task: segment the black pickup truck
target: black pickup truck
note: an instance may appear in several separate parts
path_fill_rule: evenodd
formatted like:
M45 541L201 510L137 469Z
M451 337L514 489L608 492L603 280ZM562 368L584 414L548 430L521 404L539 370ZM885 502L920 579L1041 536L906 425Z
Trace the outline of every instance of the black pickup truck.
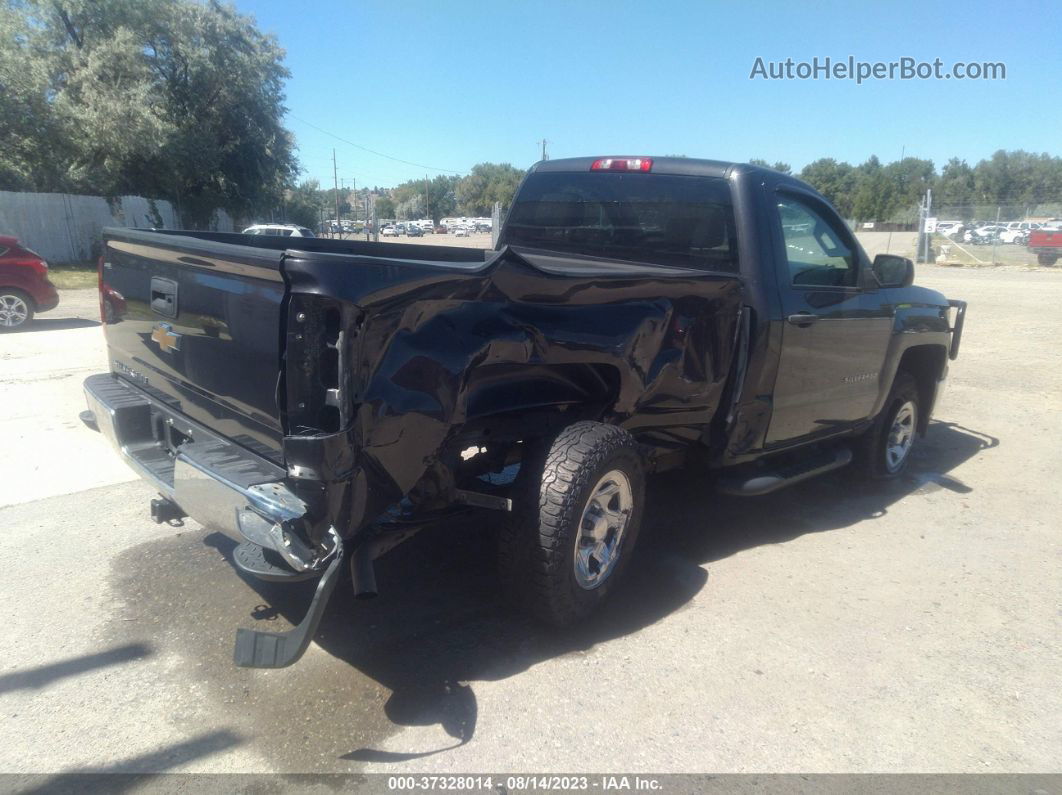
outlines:
M928 420L960 340L965 304L913 285L912 262L885 254L871 261L824 197L794 178L753 166L692 159L612 157L550 160L532 167L518 191L495 249L108 228L99 272L102 295L119 295L104 323L111 372L87 378L85 421L98 427L134 469L159 490L151 511L157 522L190 517L237 540L233 564L253 576L275 581L320 578L304 621L288 633L237 632L235 660L245 666L280 667L302 656L343 568L349 565L357 595L376 594L373 560L426 525L459 512L505 511L499 538L501 581L519 604L561 626L585 618L620 581L640 533L647 474L696 463L716 490L756 496L853 462L874 478L899 476Z

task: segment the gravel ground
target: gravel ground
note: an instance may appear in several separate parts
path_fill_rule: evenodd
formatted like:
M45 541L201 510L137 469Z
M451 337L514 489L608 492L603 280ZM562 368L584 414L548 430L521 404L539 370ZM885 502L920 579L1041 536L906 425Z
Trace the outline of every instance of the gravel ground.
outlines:
M904 480L890 485L859 485L843 471L755 501L713 496L690 474L667 475L651 483L644 546L627 586L601 618L573 634L549 634L498 605L488 526L448 526L427 532L380 561L378 600L358 604L341 588L307 657L291 670L249 671L231 665L233 633L238 626L282 627L301 616L309 591L242 580L226 561L232 543L189 522L183 528L157 527L146 516L151 489L128 472L100 437L79 424L82 376L106 367L93 292L65 291L62 305L27 332L0 337L0 424L6 443L0 490L0 555L10 563L0 591L11 628L0 663L0 772L119 771L444 771L983 772L1058 771L1062 732L1059 438L1062 380L1056 341L1062 336L1062 273L920 268L918 281L970 302L966 337L932 427Z

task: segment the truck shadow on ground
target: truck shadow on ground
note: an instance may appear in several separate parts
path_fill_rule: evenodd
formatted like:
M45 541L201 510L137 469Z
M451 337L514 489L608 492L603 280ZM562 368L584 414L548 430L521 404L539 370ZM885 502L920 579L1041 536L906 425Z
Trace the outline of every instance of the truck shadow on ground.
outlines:
M761 497L744 498L719 495L703 498L699 516L689 515L695 510L697 481L687 472L660 479L655 488L660 510L654 517L658 541L686 559L709 563L758 545L783 543L805 534L846 528L861 521L885 516L892 504L911 494L924 494L944 490L961 495L973 489L949 473L970 458L999 445L999 439L952 423L933 421L926 435L912 451L912 458L904 475L894 481L871 481L861 476L852 466Z
M439 747L391 751L361 746L339 756L354 762L398 763L448 750L470 741L476 729L478 706L470 681L491 681L513 676L546 659L585 652L594 645L638 631L683 608L708 582L704 565L757 545L782 543L807 533L833 530L885 515L892 504L908 494L947 489L960 495L971 490L948 473L964 461L999 443L995 438L948 423L935 422L907 474L895 482L861 484L843 470L761 498L738 498L713 495L703 476L691 471L670 474L651 480L641 546L627 580L599 616L574 631L557 633L519 616L502 602L494 567L494 529L486 524L445 525L426 531L377 562L377 575L381 596L370 602L356 602L348 585L338 587L315 640L329 654L352 665L390 691L383 710L393 727L440 725L453 741ZM264 601L252 614L258 629L269 629L278 616L292 623L302 619L313 585L277 585L247 579ZM206 541L231 558L232 541L214 534Z
M36 317L33 321L7 333L24 334L47 331L65 330L82 328L97 327L101 325L100 321L77 317L70 318Z

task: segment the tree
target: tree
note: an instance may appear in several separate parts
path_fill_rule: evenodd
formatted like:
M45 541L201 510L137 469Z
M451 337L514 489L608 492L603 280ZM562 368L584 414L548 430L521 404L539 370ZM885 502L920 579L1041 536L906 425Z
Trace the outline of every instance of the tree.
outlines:
M285 220L292 223L316 229L321 220L322 210L325 204L318 180L306 180L293 189L289 190L285 197Z
M6 190L63 190L67 185L62 164L72 156L63 131L50 102L55 69L42 35L23 8L9 3L0 3L0 91L0 188Z
M943 168L937 181L934 196L934 205L942 208L946 217L969 221L973 220L975 200L974 172L964 159L951 158Z
M378 218L385 219L394 219L396 215L394 200L387 196L378 196L375 201L375 211Z
M753 165L774 170L787 175L792 174L792 170L790 165L781 161L777 161L773 164L768 163L766 160L758 159L752 159L748 162Z
M12 145L0 162L0 188L11 184L40 190L69 190L113 196L128 192L171 199L190 225L206 224L219 206L238 216L278 205L297 172L291 136L283 127L283 52L274 37L257 31L252 19L215 0L29 0L6 6L0 18L0 30L15 46L0 56L0 131ZM10 122L12 107L27 117L21 124ZM26 77L12 75L12 61L22 64Z
M476 216L490 216L495 202L500 202L504 209L508 207L525 173L507 163L502 164L480 163L473 167L471 173L456 183L455 196L458 210L465 215Z
M918 216L918 207L927 191L933 187L936 176L933 161L908 157L902 160L892 162L883 168L883 174L891 183L888 206L882 208L881 219L907 223L917 222Z
M852 214L857 221L874 221L885 220L891 213L895 197L895 184L885 172L878 158L873 155L868 160L855 169L855 187L852 202Z
M842 216L847 218L851 215L854 189L856 177L853 167L847 163L837 161L832 158L822 158L807 165L800 173L800 178L811 185L830 201Z
M394 188L391 194L395 204L397 217L408 218L430 216L436 225L441 218L453 214L456 208L455 185L459 178L455 176L439 175L430 180L421 179L408 181ZM426 201L428 206L424 207Z

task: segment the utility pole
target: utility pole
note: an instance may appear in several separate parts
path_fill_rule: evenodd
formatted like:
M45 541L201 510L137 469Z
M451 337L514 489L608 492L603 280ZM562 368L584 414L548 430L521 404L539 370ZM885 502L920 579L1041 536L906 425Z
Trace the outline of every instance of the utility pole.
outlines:
M541 158L543 161L548 160L547 145L548 141L544 138L540 142L542 149L542 153Z
M927 188L926 195L926 207L924 225L928 227L928 220L932 212L932 190ZM923 262L927 263L930 261L931 239L931 234L925 232L925 244Z
M335 150L333 147L333 159L334 181L335 209L335 220L338 225L340 220L339 201L339 192Z
M993 241L992 262L993 266L996 265L996 261L997 245L999 241L999 235L997 230L993 235ZM998 227L1000 219L1000 213L1001 207L997 205L996 222L996 226Z
M428 219L432 218L430 211L430 206L429 189L430 185L428 175L425 175L425 215Z

